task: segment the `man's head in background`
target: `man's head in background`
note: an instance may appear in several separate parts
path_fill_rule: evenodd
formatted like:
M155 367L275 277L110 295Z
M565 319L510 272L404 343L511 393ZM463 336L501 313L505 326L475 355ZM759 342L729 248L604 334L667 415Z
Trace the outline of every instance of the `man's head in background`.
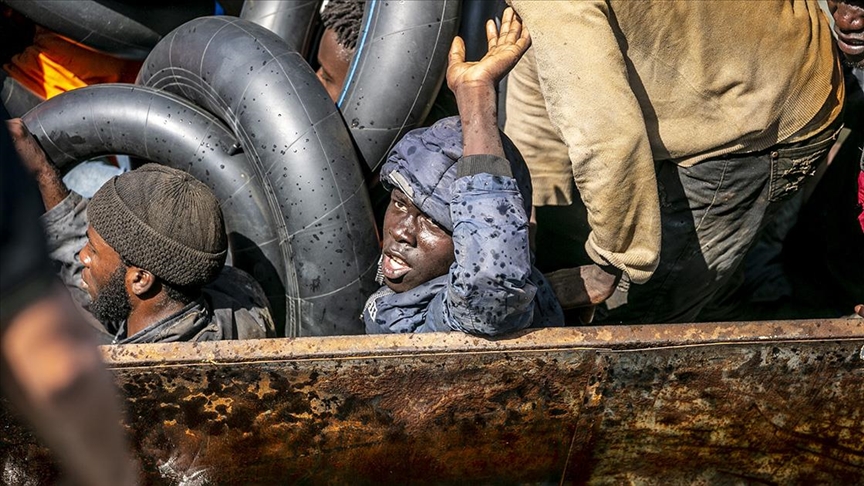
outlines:
M828 0L828 5L834 19L834 30L837 35L838 45L849 64L858 69L864 69L864 0Z
M318 62L320 67L316 73L321 82L334 102L338 99L345 81L349 66L355 51L365 8L365 0L329 0L322 11L321 16L325 29L318 51Z
M148 164L136 170L111 178L93 197L88 207L89 227L87 231L88 241L78 255L84 267L82 279L92 301L90 310L105 326L128 319L134 313L157 320L162 313L184 306L200 295L201 287L215 279L223 267L227 253L227 236L219 203L208 187L185 172L156 164Z

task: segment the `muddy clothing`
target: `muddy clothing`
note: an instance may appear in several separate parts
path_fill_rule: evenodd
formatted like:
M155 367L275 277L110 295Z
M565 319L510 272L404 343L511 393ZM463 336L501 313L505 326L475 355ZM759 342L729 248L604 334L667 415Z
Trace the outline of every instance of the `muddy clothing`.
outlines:
M150 325L133 336L125 336L125 323L121 322L111 326L104 326L104 331L113 337L113 344L189 341L205 341L275 337L275 327L262 289L250 276L235 268L225 266L216 280L204 286L201 297L190 303L178 314ZM88 227L87 210L88 201L72 191L67 198L42 216L48 238L48 246L51 257L59 266L59 276L71 291L76 302L86 309L89 302L89 295L82 287L81 273L84 269L77 255L87 240L86 231Z
M532 34L532 54L524 57L511 76L508 92L506 131L523 150L535 177L534 203L569 205L574 182L585 205L590 230L584 247L591 261L623 269L627 280L644 285L620 286L610 319L619 322L665 322L696 319L703 307L720 297L721 289L731 281L759 228L772 219L777 200L790 197L808 180L826 152L824 136L830 136L843 104L842 77L827 20L816 2L794 0L705 2L550 1L510 0ZM554 133L558 141L537 140L537 134ZM553 130L534 130L541 118Z
M532 34L536 73L535 87L508 87L508 96L526 96L524 103L547 111L550 121L567 146L570 159L528 160L533 174L538 163L548 176L535 181L535 200L568 205L573 179L586 205L592 230L585 247L595 263L613 265L625 271L634 283L646 282L658 263L660 244L660 219L654 160L666 160L686 168L710 158L766 150L778 144L801 142L821 132L837 117L842 106L842 79L827 20L815 1L640 2L618 1L564 1L510 0ZM506 132L526 154L530 145L535 145L534 119L543 113L523 115L508 102ZM532 60L528 55L519 64Z
M500 335L531 327L563 326L564 320L560 306L548 282L532 264L528 241L528 217L515 179L509 173L509 162L492 156L474 156L459 159L459 174L469 174L457 178L450 187L449 215L453 225L453 241L456 260L446 275L434 279L406 292L396 293L384 286L369 298L362 314L368 334L453 331L490 336ZM475 174L465 165L479 161L485 171ZM492 162L480 161L478 157L491 158Z

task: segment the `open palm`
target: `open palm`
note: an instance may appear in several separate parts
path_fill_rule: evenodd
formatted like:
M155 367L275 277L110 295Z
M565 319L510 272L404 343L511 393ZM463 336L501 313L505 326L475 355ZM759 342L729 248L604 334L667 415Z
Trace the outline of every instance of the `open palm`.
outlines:
M531 44L530 37L527 30L523 28L521 19L515 13L512 8L508 8L503 12L500 33L493 20L487 20L486 29L488 48L487 54L478 62L465 62L465 43L459 36L455 37L449 52L449 63L446 75L448 85L455 94L461 87L482 84L490 84L494 85L508 72L512 69Z

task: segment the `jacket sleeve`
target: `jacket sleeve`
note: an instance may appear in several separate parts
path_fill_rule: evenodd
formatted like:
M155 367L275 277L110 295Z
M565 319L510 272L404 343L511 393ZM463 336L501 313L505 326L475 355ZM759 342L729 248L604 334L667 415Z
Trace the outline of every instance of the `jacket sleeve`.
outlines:
M82 287L81 273L84 267L77 256L87 240L86 232L89 224L86 210L89 201L75 192L71 193L59 204L42 215L41 219L45 229L50 257L59 267L58 275L66 286L70 289L76 301L84 305L88 299Z
M458 177L451 188L450 214L454 225L453 234L455 261L449 272L447 288L441 299L431 305L426 325L433 330L441 326L430 323L440 317L450 329L473 334L495 336L529 327L533 321L535 286L529 279L532 272L528 235L528 217L515 179L510 176L509 163L504 159L492 156L469 156L459 160Z
M530 31L539 80L551 121L567 145L574 179L586 206L592 231L586 243L587 254L598 264L610 264L624 271L634 283L643 283L650 278L659 260L660 238L660 217L653 157L641 108L629 83L627 67L612 26L614 22L607 2L600 0L560 1L510 0Z

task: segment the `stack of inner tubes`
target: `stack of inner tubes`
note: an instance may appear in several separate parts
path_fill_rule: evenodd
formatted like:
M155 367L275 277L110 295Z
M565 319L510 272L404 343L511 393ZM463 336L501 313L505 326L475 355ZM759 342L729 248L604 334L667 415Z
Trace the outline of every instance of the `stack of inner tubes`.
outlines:
M380 249L365 180L378 167L400 135L422 123L444 78L448 47L459 26L460 10L479 12L471 22L481 28L491 4L464 6L457 0L419 0L411 2L368 0L361 35L346 85L335 107L302 55L309 49L311 26L321 0L247 1L242 12L249 20L225 16L196 18L166 33L128 17L119 24L104 20L124 13L112 1L58 2L2 0L44 24L67 29L64 35L90 43L88 47L135 59L147 55L135 85L98 85L71 91L40 104L23 118L53 161L64 170L81 161L104 154L126 154L186 170L213 188L222 205L231 248L229 262L253 275L263 285L282 336L308 336L355 334L364 332L359 315L366 298L378 287L374 281ZM77 4L78 12L47 11L47 5ZM288 41L264 27L294 35ZM59 24L61 17L80 31Z

